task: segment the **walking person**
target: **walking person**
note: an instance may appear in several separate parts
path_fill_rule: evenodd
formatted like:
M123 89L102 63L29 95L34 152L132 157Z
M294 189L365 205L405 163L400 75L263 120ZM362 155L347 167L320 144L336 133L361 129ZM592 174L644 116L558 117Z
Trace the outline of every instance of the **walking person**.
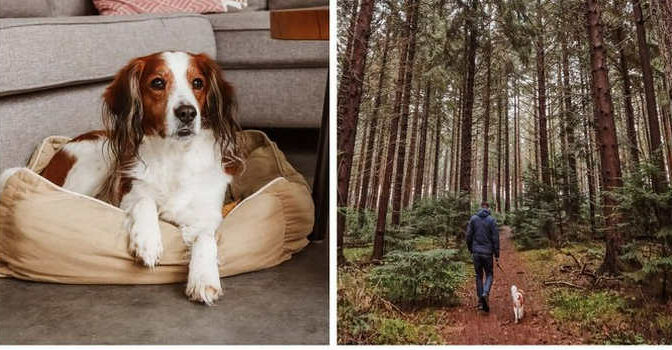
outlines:
M471 217L467 227L467 235L466 239L468 249L472 256L473 261L476 274L476 286L478 301L478 309L489 313L488 297L493 281L493 255L498 264L499 258L499 236L496 219L490 214L488 201L481 202L481 208L476 214Z

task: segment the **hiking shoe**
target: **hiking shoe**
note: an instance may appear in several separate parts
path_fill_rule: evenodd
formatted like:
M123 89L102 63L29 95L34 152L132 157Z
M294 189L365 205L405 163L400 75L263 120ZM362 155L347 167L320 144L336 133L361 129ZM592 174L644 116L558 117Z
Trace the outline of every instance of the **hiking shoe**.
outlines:
M489 312L488 298L487 294L486 296L481 297L482 301L482 310L486 312Z
M479 297L479 298L476 308L479 310L483 310L483 297Z

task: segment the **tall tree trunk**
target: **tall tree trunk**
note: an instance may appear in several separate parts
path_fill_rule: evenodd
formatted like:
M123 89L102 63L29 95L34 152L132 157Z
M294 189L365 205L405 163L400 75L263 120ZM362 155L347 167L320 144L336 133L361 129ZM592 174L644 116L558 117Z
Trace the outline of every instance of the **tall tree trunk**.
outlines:
M509 108L508 80L508 72L505 76L505 83L504 92L505 100L504 104L505 108L504 117L504 146L505 156L504 154L505 161L504 188L505 198L504 207L506 213L510 212L511 195L510 184L510 151L509 142L510 144L509 135L509 118L508 114Z
M357 23L358 16L359 0L352 0L347 2L349 2L351 6L350 21L347 34L347 39L346 48L343 53L342 62L340 69L340 79L338 89L338 100L341 101L346 98L347 91L347 87L349 84L351 64L353 52L354 35ZM336 107L338 115L341 116L343 112L343 106L340 105Z
M452 193L458 193L459 184L460 162L460 152L461 142L460 137L462 117L463 113L462 102L464 99L464 90L461 90L460 95L460 110L458 115L457 112L454 120L455 126L455 136L454 134L455 142L455 148L454 171L454 179L452 189ZM465 77L465 83L466 81L466 75Z
M338 122L338 136L337 140L338 152L338 207L344 207L348 204L349 183L355 140L359 110L362 93L362 85L366 64L366 54L369 44L371 19L372 20L374 0L362 0L360 11L354 32L353 53L350 68L347 73L351 76L347 81L344 97L338 101L343 107L343 113ZM337 217L337 256L339 264L345 262L342 250L345 225L345 214L339 210Z
M422 199L422 192L424 177L425 162L427 138L429 112L430 98L432 91L431 80L426 83L424 98L425 97L422 114L421 136L419 144L419 149L417 154L418 162L416 173L414 194L415 193L416 200Z
M538 101L537 97L536 88L535 90L533 102L534 127L534 147L535 163L534 161L535 167L535 176L537 180L541 180L541 167L539 147L540 142L539 141L539 125L538 110L537 101Z
M668 175L670 180L672 180L672 127L670 119L670 112L668 107L667 109L663 109L663 112L661 116L663 119L663 124L665 135L665 141L668 163Z
M667 105L663 107L668 112L663 114L666 124L665 139L668 150L668 173L670 181L672 182L672 122L670 119L670 111L672 107L672 90L669 88L672 81L672 58L670 54L672 47L672 1L654 1L657 11L658 34L660 44L662 48L659 50L663 59L664 65L664 72L665 78L663 79L665 91L667 99Z
M432 197L436 198L439 196L438 187L438 172L439 162L440 146L441 116L440 112L437 116L435 136L434 162L433 173L432 192L433 190Z
M501 76L499 79L497 99L498 126L497 135L497 175L496 204L496 209L498 212L502 212L501 200L502 184L502 120L503 120L502 115L503 110L502 105L502 91Z
M392 225L400 225L400 219L402 199L404 169L406 154L406 144L411 91L414 70L413 69L415 58L417 24L419 9L419 0L415 0L409 9L409 17L410 37L408 45L408 53L406 61L402 107L399 125L399 141L397 155L396 176L392 206Z
M635 20L640 61L642 68L644 89L646 101L646 106L648 121L649 138L651 143L649 148L651 162L658 170L652 178L653 187L656 193L662 193L666 191L668 187L663 174L664 169L663 158L663 152L661 143L660 124L657 112L656 98L649 49L646 40L646 33L640 0L632 0L634 16Z
M415 107L412 127L411 132L408 160L409 162L406 168L406 172L405 177L406 181L404 185L403 202L403 207L408 208L413 201L411 199L413 192L412 193L413 185L413 176L416 164L416 150L417 136L420 113L419 114L421 97L420 93L422 89L422 82L418 79L418 85L416 90Z
M390 123L390 131L387 148L387 157L379 201L373 251L372 260L381 260L384 254L384 237L386 228L387 218L393 174L396 143L398 135L401 105L404 83L406 63L408 52L408 45L405 44L411 33L412 11L417 0L406 0L405 5L407 16L407 22L403 28L403 33L398 45L400 46L399 69L396 86L395 102Z
M448 191L450 192L454 192L453 187L454 179L456 176L454 164L455 164L455 157L457 153L456 149L458 148L457 137L456 138L458 128L457 124L460 116L454 115L452 124L451 133L451 137L450 160L449 178Z
M445 195L447 191L447 185L448 177L447 179L448 173L448 167L449 159L448 161L449 150L445 148L445 156L443 156L444 161L443 165L442 186L441 187L442 195Z
M543 27L541 9L541 1L537 0L537 14L538 28L540 28L540 33L538 33L536 40L536 63L537 73L538 95L538 110L539 132L539 144L541 173L543 183L550 186L551 184L549 162L548 140L547 133L546 106L546 87L545 64L545 49Z
M584 122L584 131L587 142L586 143L586 166L589 197L589 215L591 231L593 237L597 234L595 217L596 211L596 204L595 171L592 146L593 142L591 134L592 127L588 128L589 121L585 117Z
M382 93L384 88L387 66L387 62L389 50L389 44L391 33L391 26L388 26L386 33L380 66L381 65L375 99L374 102L373 112L370 123L370 131L368 141L367 139L365 169L370 169L368 174L364 176L362 183L362 188L358 206L359 211L358 222L360 228L364 223L364 212L369 192L369 180L371 176L376 177L374 170L378 168L372 168L372 163L375 139L378 129L380 110L382 102ZM376 187L373 187L374 191L378 191ZM378 138L382 139L382 135Z
M491 44L489 41L487 44L485 56L486 62L486 83L484 96L483 98L485 107L484 116L484 126L483 149L482 192L481 197L484 202L488 200L488 181L489 159L489 142L490 110L491 77Z
M622 186L620 159L613 112L613 107L608 74L607 54L602 33L601 10L598 0L586 0L586 13L592 73L592 90L593 102L597 111L596 119L597 139L601 161L602 185L604 192L612 191ZM616 204L614 198L604 194L602 204L606 226L606 248L604 260L600 270L604 272L618 273L620 268L619 258L621 250L622 238L618 225L619 221L618 214L615 208Z
M572 93L570 80L569 63L569 56L567 38L567 34L563 32L561 41L562 53L562 62L564 105L565 134L568 146L567 153L568 173L567 178L569 191L565 207L570 224L576 222L580 214L580 199L578 186L577 163L575 152L577 148L575 136L575 129L577 124L574 106L572 102Z
M619 47L619 59L618 70L622 81L623 99L626 121L626 125L628 141L628 146L631 162L630 166L632 170L639 163L639 151L636 131L635 128L635 120L632 99L631 85L625 49L625 43L626 39L623 27L624 23L618 23L614 31L615 44ZM615 10L620 11L624 8L623 0L614 0L614 6Z
M472 118L474 99L475 61L476 57L477 41L477 26L475 23L475 17L477 12L478 0L472 0L472 8L469 15L466 20L467 28L469 28L469 36L467 52L467 78L465 86L464 107L464 113L462 118L461 137L461 156L460 179L460 192L467 195L471 193L471 184L470 180L471 170L471 158L472 154L471 150L472 142ZM464 211L469 211L467 206Z
M513 184L513 198L514 208L518 210L518 202L519 194L518 190L519 176L519 142L520 144L518 129L519 96L518 83L517 76L514 82L515 89L514 98L514 161Z
M595 167L595 162L593 156L593 139L592 135L594 130L594 117L597 113L593 113L592 117L588 114L587 103L588 102L584 97L581 100L582 115L584 115L583 122L585 141L586 174L587 178L589 196L588 200L589 204L589 217L592 237L595 237L597 232L596 221L596 205L597 197L595 185L596 184ZM586 96L587 92L583 70L580 75L581 96Z
M363 123L362 128L363 128L361 138L359 150L359 155L357 163L357 169L352 199L350 205L356 208L360 200L361 190L362 181L364 176L367 172L364 168L366 153L367 136L369 129L369 123L363 120L362 123Z
M386 120L382 120L381 127L381 134L378 141L378 151L376 157L375 168L375 172L372 171L373 176L372 180L372 194L368 208L373 209L377 209L379 204L380 184L380 180L384 175L383 159L387 159L386 149L387 151L387 145L386 140L388 140L391 129L388 124L389 124Z

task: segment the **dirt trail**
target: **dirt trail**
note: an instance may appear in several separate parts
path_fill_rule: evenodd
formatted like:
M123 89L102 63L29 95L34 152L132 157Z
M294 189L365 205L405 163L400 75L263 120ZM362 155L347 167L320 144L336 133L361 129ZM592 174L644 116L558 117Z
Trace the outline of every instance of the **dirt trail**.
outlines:
M443 325L440 330L445 339L452 344L563 344L580 343L580 339L573 339L558 330L553 319L549 315L541 293L542 286L528 272L522 256L515 250L511 237L511 231L509 227L503 226L500 232L500 260L505 273L502 273L495 265L494 281L490 294L490 312L486 314L476 309L477 299L475 289L475 282L471 277L462 287L460 293L462 300L462 305L437 311L439 317L438 324ZM524 290L526 299L524 319L519 324L514 324L513 307L510 294L510 288L513 283L520 289Z

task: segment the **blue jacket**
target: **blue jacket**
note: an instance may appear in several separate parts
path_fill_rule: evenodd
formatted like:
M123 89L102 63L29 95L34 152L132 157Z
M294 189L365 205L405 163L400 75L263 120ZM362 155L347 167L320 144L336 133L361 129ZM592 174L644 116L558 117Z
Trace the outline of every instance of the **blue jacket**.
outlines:
M475 253L485 255L493 255L497 258L499 258L499 236L496 219L490 215L490 210L483 208L478 211L478 213L472 216L467 227L467 245L470 253Z

